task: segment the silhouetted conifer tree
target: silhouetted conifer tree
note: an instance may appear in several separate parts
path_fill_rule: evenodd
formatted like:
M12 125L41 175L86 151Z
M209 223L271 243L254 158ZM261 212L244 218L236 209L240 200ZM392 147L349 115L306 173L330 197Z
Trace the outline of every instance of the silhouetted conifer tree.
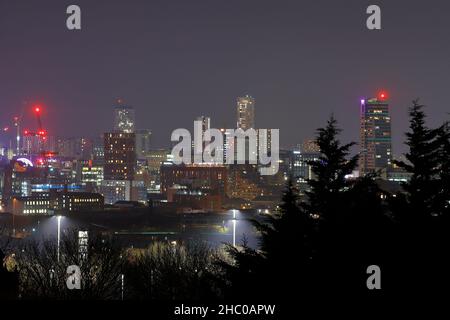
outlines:
M341 131L337 126L337 122L333 116L328 120L326 128L319 128L316 142L320 149L321 157L316 161L311 161L310 163L314 177L308 181L311 190L306 193L308 197L308 202L302 205L311 215L317 216L322 220L329 221L333 221L339 213L343 198L342 195L348 186L345 176L352 173L356 166L358 160L358 156L348 157L350 153L350 149L355 143L353 142L342 145L337 137Z
M405 207L403 212L396 212L399 217L415 224L420 224L428 221L433 215L437 215L440 210L439 196L439 191L441 183L439 179L441 142L439 138L442 128L432 129L427 127L425 122L426 116L423 110L423 105L419 104L418 100L414 100L409 112L410 118L410 132L406 133L407 140L406 144L409 148L409 152L405 154L407 162L401 161L394 161L395 164L412 174L410 181L402 184L407 194L407 207Z
M396 283L401 290L405 291L409 288L419 290L435 289L448 283L447 269L449 263L445 263L445 257L448 250L448 230L442 215L448 208L449 191L448 178L448 129L446 125L436 128L429 128L426 124L426 115L423 110L424 106L415 100L409 112L410 118L410 131L406 134L407 138L406 145L410 148L405 155L407 160L393 162L411 174L410 180L402 185L406 194L393 202L392 210L395 216L400 223L397 238L397 263L398 267Z
M304 210L299 207L298 190L291 179L287 183L286 191L283 194L281 203L279 206L279 211L273 216L269 217L269 223L264 224L256 223L258 228L261 233L261 250L266 257L273 261L279 261L285 259L290 259L289 255L294 249L301 263L309 260L312 253L310 239L312 235L314 228L313 222L310 216Z
M341 267L344 280L343 285L357 292L361 292L368 293L366 285L367 274L366 273L367 267L371 265L378 265L384 272L391 269L392 245L395 232L395 224L389 213L387 205L384 201L387 195L386 191L381 190L378 184L378 178L376 174L369 174L351 182L350 190L345 194L346 202L348 206L338 223L335 230L339 233L334 247L342 248L342 251L336 253L343 262Z
M344 178L356 168L358 156L350 156L350 149L355 143L342 144L338 137L341 131L338 127L336 119L332 116L327 122L326 126L317 130L316 142L320 150L321 155L318 160L310 162L313 178L308 181L310 188L306 193L307 197L306 201L301 204L308 214L316 219L318 231L315 235L313 246L317 252L314 261L314 269L316 273L316 287L325 290L339 290L343 284L352 264L348 259L351 251L348 242L349 234L347 234L349 217L351 213L351 204L347 195L352 185Z
M450 124L447 123L442 126L439 136L440 144L440 152L439 156L440 168L439 176L440 180L440 188L438 198L440 208L439 212L447 222L450 218L449 216L450 214Z
M233 262L221 260L221 264L231 284L233 297L258 298L273 298L281 300L291 296L291 291L286 289L307 291L310 286L311 274L311 262L313 251L311 245L311 236L314 231L313 221L308 214L298 206L298 191L290 179L281 200L279 212L270 218L264 223L253 222L261 233L260 250L256 251L245 245L236 248L228 246L227 251Z

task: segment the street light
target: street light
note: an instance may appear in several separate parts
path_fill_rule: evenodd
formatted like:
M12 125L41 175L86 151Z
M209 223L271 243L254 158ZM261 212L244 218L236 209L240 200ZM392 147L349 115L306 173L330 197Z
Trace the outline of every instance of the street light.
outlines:
M237 222L236 217L236 210L234 209L232 210L233 214L233 220L232 218L233 229L233 247L236 247L236 226Z
M14 197L12 201L13 205L12 219L12 223L13 231L12 229L13 235L14 238L16 236L15 221L15 216L17 211L16 210L17 204L18 206L17 201L17 199L15 198Z
M58 215L57 218L57 260L59 264L60 258L60 232L61 222L62 216Z

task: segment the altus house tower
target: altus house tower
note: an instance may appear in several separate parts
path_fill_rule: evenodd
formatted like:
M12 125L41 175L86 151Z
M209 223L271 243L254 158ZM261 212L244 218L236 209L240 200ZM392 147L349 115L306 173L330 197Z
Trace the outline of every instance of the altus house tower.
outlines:
M360 153L359 164L360 174L364 175L374 171L387 170L391 163L392 156L391 129L391 120L389 110L388 98L386 93L380 92L377 98L365 99L361 99L360 114Z

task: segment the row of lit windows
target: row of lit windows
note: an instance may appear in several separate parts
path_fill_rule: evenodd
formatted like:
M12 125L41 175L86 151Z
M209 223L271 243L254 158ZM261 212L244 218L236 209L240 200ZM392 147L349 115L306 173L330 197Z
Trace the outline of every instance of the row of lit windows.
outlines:
M97 198L95 199L89 198L91 199L74 199L74 202L77 203L89 203L98 202L101 200Z
M101 167L83 167L82 171L84 172L82 173L88 172L103 171L103 168Z
M26 201L25 204L28 205L47 205L51 202L47 200L48 201Z
M48 209L31 209L29 210L24 210L23 213L26 214L38 214L47 213Z
M113 160L108 160L107 163L124 163L124 160L120 160L116 159L117 160L111 159Z

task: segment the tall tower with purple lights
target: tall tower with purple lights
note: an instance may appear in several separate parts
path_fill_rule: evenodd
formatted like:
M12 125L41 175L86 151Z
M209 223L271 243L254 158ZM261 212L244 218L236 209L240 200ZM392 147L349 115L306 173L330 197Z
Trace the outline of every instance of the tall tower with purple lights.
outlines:
M363 175L381 170L386 170L391 165L392 155L391 119L389 110L388 97L386 92L380 92L377 98L361 99L360 118L360 155L359 164L360 174Z

